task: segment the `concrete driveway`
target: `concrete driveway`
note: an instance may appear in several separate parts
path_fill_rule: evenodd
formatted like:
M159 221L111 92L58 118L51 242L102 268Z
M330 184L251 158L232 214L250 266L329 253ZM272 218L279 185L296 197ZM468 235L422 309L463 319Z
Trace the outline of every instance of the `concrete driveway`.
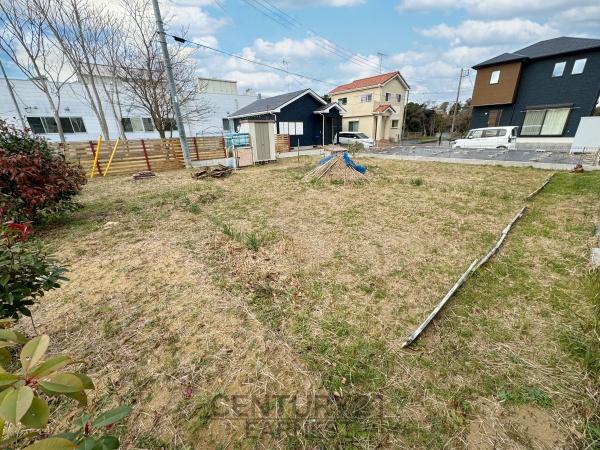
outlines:
M578 164L592 167L592 154L573 154L566 152L555 152L535 150L478 149L453 149L447 145L437 146L419 146L398 146L379 151L365 152L365 154L393 155L401 159L411 159L450 162L461 162L476 163L506 165L524 165L544 168L569 169Z

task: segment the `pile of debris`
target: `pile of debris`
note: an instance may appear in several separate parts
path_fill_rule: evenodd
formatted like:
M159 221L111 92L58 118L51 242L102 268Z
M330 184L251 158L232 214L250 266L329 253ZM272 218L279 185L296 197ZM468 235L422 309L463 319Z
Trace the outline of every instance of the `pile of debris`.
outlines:
M319 161L319 165L304 177L304 181L308 181L324 179L331 181L339 181L343 182L364 181L369 179L365 175L367 168L364 166L356 164L345 149L340 149L336 148L331 150L331 155Z
M234 170L230 167L222 165L212 167L204 168L199 171L192 174L192 178L197 179L202 179L208 177L219 178L223 178L229 176Z
M133 180L141 180L148 179L156 177L156 175L154 172L150 171L140 171L142 172L135 173L133 176Z

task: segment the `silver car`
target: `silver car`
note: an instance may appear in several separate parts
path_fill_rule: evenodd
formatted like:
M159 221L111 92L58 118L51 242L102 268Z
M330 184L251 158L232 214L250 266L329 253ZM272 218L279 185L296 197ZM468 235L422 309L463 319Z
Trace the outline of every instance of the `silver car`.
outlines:
M358 144L362 144L366 148L370 148L374 146L373 140L369 138L366 134L358 132L339 132L339 138L336 134L336 141L343 145Z

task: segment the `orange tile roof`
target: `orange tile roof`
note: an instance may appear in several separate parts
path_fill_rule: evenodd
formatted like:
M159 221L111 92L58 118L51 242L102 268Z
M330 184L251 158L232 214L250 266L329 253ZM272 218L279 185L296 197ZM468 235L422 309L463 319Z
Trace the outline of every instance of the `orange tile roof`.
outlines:
M380 105L374 109L374 112L379 113L383 113L387 111L387 110L391 108L394 112L396 110L389 104L382 104Z
M360 79L355 80L350 83L338 86L329 93L334 94L340 92L353 90L360 89L372 86L377 86L385 83L396 76L401 74L397 71L388 73L371 77Z

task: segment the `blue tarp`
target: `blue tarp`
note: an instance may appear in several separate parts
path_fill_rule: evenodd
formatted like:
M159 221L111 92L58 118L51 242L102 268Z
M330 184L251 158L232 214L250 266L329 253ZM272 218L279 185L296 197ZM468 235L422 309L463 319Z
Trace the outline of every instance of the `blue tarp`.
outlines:
M347 151L343 153L343 159L347 166L352 168L362 174L366 173L367 169L365 166L357 164L352 160L348 152ZM333 158L333 154L328 156L319 161L319 165L322 165L329 161Z

